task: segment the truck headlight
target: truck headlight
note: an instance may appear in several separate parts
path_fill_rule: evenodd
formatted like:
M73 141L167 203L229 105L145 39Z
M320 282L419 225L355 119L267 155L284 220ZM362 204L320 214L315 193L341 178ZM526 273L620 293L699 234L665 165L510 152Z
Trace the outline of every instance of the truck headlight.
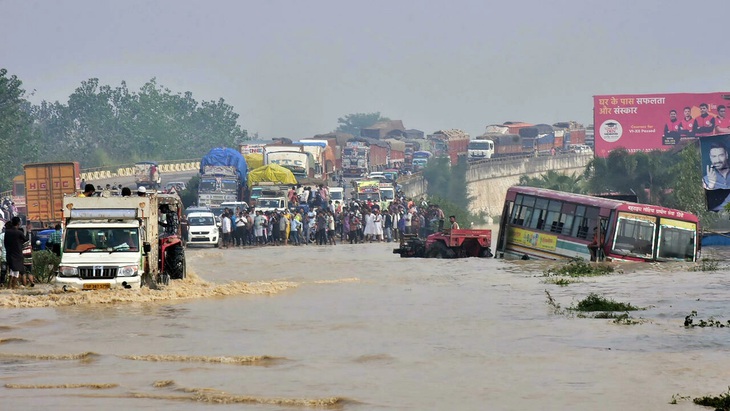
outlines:
M117 276L120 277L132 277L137 275L138 271L138 267L137 265L134 265L130 266L126 266L119 268Z
M78 271L77 267L69 266L60 266L59 269L59 275L62 277L71 277L78 276Z

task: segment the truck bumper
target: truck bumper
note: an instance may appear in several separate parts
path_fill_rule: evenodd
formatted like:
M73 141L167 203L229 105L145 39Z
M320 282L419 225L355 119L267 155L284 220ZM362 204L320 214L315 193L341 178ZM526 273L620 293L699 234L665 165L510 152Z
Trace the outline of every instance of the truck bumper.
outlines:
M125 288L141 288L141 276L127 277L120 277L112 279L104 279L86 280L75 277L62 277L56 276L54 280L54 285L62 287L71 287L83 290L108 289Z

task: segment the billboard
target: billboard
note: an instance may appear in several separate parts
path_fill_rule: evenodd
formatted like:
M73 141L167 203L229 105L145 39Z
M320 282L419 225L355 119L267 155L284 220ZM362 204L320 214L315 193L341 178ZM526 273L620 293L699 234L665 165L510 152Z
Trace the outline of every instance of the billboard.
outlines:
M708 210L715 211L721 211L730 201L730 156L727 154L730 146L730 134L721 134L712 136L702 137L699 138L700 144L702 175L702 185L705 190Z
M595 156L606 157L610 151L623 147L630 152L658 150L666 150L683 141L723 133L730 133L730 120L725 118L725 107L730 105L730 92L716 92L712 93L634 94L594 96L594 113L595 135L594 146Z

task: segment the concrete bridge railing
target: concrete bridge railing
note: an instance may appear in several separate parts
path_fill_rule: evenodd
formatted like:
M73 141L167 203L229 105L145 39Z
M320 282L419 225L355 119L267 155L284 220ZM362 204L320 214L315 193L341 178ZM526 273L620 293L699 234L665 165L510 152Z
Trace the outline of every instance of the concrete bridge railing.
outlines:
M126 165L120 166L116 166L105 167L99 168L82 170L80 174L81 179L88 181L118 177L134 176L134 165ZM178 172L191 171L198 170L200 162L188 159L168 162L160 162L159 167L161 173Z

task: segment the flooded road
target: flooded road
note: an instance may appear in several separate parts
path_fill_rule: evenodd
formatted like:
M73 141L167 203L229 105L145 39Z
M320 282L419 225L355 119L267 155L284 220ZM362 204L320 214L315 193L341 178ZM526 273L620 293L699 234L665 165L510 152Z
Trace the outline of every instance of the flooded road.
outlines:
M543 272L554 263L472 259L452 260L402 259L392 253L393 244L338 245L333 247L270 247L255 249L188 248L188 279L160 291L146 289L24 295L3 290L0 294L0 385L3 409L95 410L100 409L224 409L251 410L332 409L353 410L617 410L702 410L687 400L670 406L673 394L694 397L719 394L728 390L727 358L730 351L730 328L684 328L684 318L696 309L698 318L730 320L728 271L694 272L691 264L641 264L620 266L622 273L585 279L565 287L544 282ZM622 326L606 319L589 319L557 313L547 302L546 289L561 307L567 307L593 293L648 309L630 313L642 323ZM721 256L717 250L705 249L705 256Z

